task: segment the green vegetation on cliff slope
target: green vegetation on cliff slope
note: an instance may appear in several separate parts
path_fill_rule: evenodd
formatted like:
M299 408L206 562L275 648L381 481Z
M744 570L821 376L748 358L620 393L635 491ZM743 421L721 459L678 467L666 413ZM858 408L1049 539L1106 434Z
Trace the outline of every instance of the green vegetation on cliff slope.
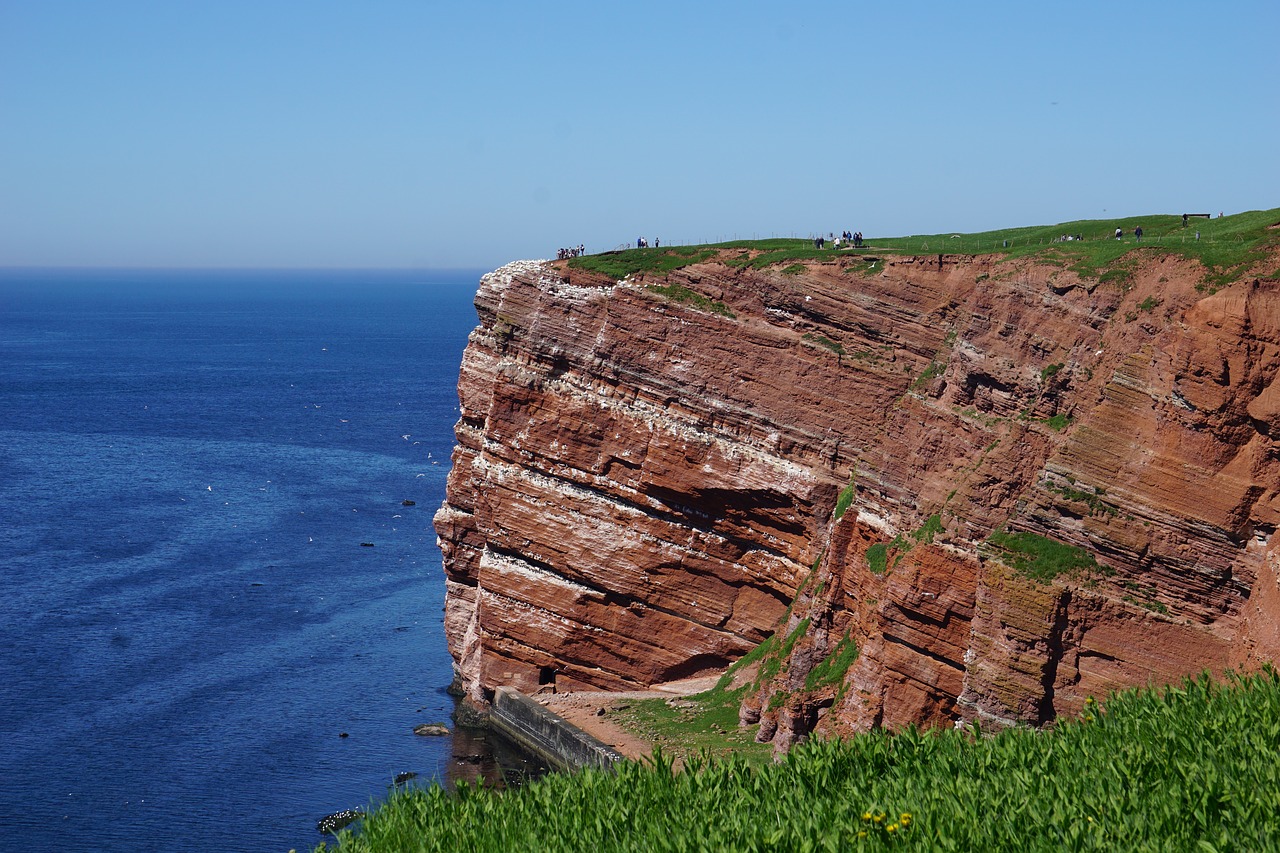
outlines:
M754 768L738 758L687 764L680 773L662 756L647 765L625 763L615 774L599 771L550 776L503 793L463 786L455 795L438 788L397 791L354 832L343 830L327 850L376 853L395 851L525 850L569 851L842 850L897 848L947 851L1280 850L1280 677L1269 671L1216 684L1205 678L1158 691L1132 691L1087 706L1078 720L1062 722L1051 730L1010 729L987 739L968 731L872 733L847 740L803 743L779 763Z
M723 315L732 319L735 315L721 302L711 300L699 293L689 288L679 284L671 284L666 286L648 285L646 289L677 303L688 304L700 310Z
M1098 569L1095 557L1082 549L1029 532L996 531L989 536L987 542L1000 550L1002 558L1015 570L1027 577L1048 582L1060 575L1074 575Z
M771 745L754 742L755 727L740 728L738 724L740 707L746 689L745 685L736 689L722 687L686 697L637 699L610 712L615 721L657 747L677 762L686 762L699 756L721 758L732 755L753 765L767 763L772 753Z
M868 257L890 254L1002 255L1009 258L1028 257L1070 269L1084 276L1122 281L1127 277L1127 260L1134 251L1166 251L1200 261L1205 267L1207 289L1228 283L1280 244L1280 208L1209 219L1191 218L1184 227L1181 215L1154 215L1116 219L1072 221L1053 225L1013 228L967 234L940 234L868 239L864 248L816 249L810 239L776 239L613 251L569 260L570 267L604 274L616 280L639 274L662 275L693 264L716 260L730 266L762 268L782 267L789 273L795 272L795 263L842 262L858 270ZM1140 225L1144 230L1142 241L1137 241L1133 232ZM1124 233L1121 241L1113 238L1117 227ZM1062 242L1064 235L1082 239Z

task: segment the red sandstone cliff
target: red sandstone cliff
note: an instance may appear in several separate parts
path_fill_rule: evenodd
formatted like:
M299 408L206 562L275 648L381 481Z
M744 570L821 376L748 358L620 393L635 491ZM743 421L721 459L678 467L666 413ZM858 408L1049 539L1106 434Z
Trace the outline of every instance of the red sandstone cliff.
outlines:
M446 502L436 517L447 577L446 632L461 689L482 703L496 686L629 689L725 666L777 631L784 658L747 698L743 715L783 747L813 728L842 732L878 725L947 725L959 720L1044 723L1111 689L1280 657L1280 554L1271 541L1280 513L1280 281L1250 276L1207 296L1195 288L1204 272L1191 260L1141 254L1125 286L1087 281L1057 267L982 257L885 257L873 265L851 259L807 264L803 274L735 267L714 260L677 270L656 282L701 295L701 306L649 289L644 278L614 282L554 263L516 262L484 277L475 303L481 319L466 348L459 385L461 415ZM1049 579L1030 578L986 538L1006 527L1065 543L1097 564ZM811 673L847 636L860 652L851 667L815 686ZM837 521L833 507L852 482L852 503Z

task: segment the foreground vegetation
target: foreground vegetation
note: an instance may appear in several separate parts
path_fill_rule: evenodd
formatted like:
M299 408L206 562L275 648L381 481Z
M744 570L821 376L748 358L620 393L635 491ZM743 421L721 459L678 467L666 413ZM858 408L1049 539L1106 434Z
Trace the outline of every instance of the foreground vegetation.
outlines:
M1124 279L1135 250L1172 252L1201 262L1206 267L1205 288L1210 289L1232 281L1280 244L1280 208L1209 219L1193 218L1184 225L1180 215L1156 215L1115 219L1074 221L1046 226L1034 226L966 234L942 234L868 239L864 248L816 249L810 239L776 239L728 242L704 245L622 250L580 257L567 262L572 267L602 274L618 280L635 275L662 275L685 266L716 259L731 266L761 268L780 267L785 274L801 272L803 262L831 262L839 260L855 271L872 269L872 258L886 254L997 254L1012 258L1029 257L1068 268L1086 277ZM1139 225L1145 230L1140 243L1132 233ZM1114 239L1115 229L1122 229L1123 239ZM1067 234L1080 240L1061 241ZM1280 270L1266 272L1280 276Z
M1055 851L1104 850L1252 851L1280 850L1280 676L1271 671L1215 684L1206 677L1160 691L1129 691L1100 704L1090 701L1081 717L1044 732L1016 728L988 738L974 731L872 733L844 741L811 742L796 749L782 762L754 768L740 758L688 762L681 773L661 754L647 765L627 763L614 774L598 771L550 776L505 794L469 786L451 794L438 788L398 791L354 833L344 830L326 850L358 851L515 850L800 851L878 849Z

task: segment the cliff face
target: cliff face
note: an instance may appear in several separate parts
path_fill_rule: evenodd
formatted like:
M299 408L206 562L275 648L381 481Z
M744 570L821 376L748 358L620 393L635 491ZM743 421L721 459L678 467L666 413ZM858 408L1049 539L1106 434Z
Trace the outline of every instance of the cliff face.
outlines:
M504 683L521 689L636 688L724 666L773 635L777 661L753 687L742 714L783 747L814 727L839 732L877 725L947 725L959 720L1044 723L1112 689L1271 660L1280 655L1280 556L1271 536L1280 517L1280 281L1248 278L1208 295L1196 289L1204 271L1193 262L1151 253L1130 265L1127 282L1100 284L1055 267L980 257L845 259L761 271L711 258L654 279L607 280L555 263L516 263L483 277L476 302L480 320L465 353L459 385L461 415L446 502L436 517L447 577L446 633L461 687L478 703ZM1056 547L1071 568L1027 567L1032 551ZM832 666L851 642L858 650L851 665Z

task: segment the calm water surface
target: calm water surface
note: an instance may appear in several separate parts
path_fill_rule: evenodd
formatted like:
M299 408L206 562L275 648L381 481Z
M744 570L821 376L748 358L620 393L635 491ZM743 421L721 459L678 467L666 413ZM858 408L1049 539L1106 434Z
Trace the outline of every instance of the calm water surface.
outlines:
M320 841L316 819L384 796L394 775L406 771L442 781L489 766L484 746L465 738L426 739L412 734L414 724L447 720L454 705L445 692L452 672L442 636L443 579L430 516L441 502L453 440L458 362L475 317L471 302L480 272L61 272L0 270L0 732L0 812L7 844L30 850L308 849Z

